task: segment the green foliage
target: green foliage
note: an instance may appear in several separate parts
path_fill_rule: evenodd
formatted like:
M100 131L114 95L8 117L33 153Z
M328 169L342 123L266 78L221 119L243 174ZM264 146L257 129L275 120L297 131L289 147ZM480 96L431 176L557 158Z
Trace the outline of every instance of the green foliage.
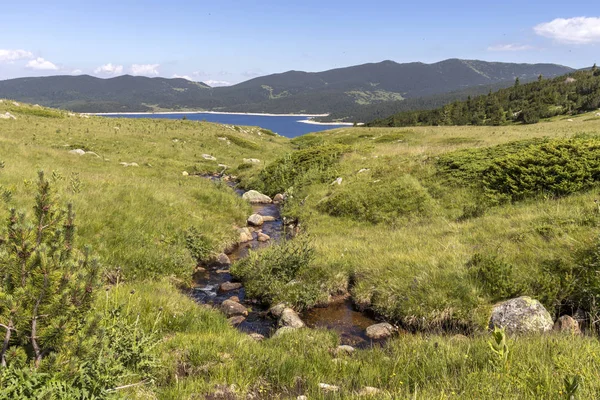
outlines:
M209 257L213 250L213 246L212 242L209 237L202 233L195 227L190 227L185 233L185 237L186 245L192 257L199 263L205 262Z
M224 135L229 141L237 146L238 146L245 149L256 150L260 149L260 146L256 143L254 142L239 136L235 135L227 134L229 135Z
M400 142L405 140L405 134L401 133L392 133L390 134L385 134L378 137L374 140L374 142L379 143L385 143Z
M333 193L321 201L317 207L320 211L333 216L346 217L359 221L365 221L373 223L378 223L412 215L426 215L431 214L434 204L429 194L413 176L403 175L398 177L377 182L359 180L346 184L341 185L333 189Z
M595 184L600 180L600 139L559 139L531 146L518 152L494 159L488 168L483 172L483 181L487 195L491 198L501 200L519 200L539 194L543 194L551 196L563 196L591 188Z
M523 289L522 285L518 282L514 275L514 267L511 265L501 260L496 256L475 254L467 265L470 276L478 287L479 286L492 302L509 298L515 297L522 293Z
M564 383L565 399L570 400L574 400L583 382L583 378L579 375L575 375L571 377L564 377Z
M461 101L456 101L439 108L430 110L401 112L383 119L375 120L367 125L371 126L458 125L503 125L508 121L521 122L525 124L533 124L538 122L543 118L547 118L559 115L569 115L596 110L600 105L600 74L595 71L579 71L570 75L567 79L563 76L552 79L546 79L526 84L516 84L511 87L495 92Z
M494 356L492 363L495 365L499 365L504 367L508 362L510 352L508 347L506 334L504 330L496 327L492 333L492 339L488 342Z
M290 240L285 240L264 250L256 252L252 251L248 257L239 261L232 266L231 273L243 281L247 293L250 297L259 298L266 304L273 304L281 302L285 302L299 309L311 307L316 303L320 294L318 285L309 274L315 257L313 243L308 237L303 236Z
M5 331L4 345L0 354L2 365L6 365L5 355L11 344L20 345L29 344L25 347L28 359L33 360L37 369L44 357L60 349L76 327L78 322L89 311L99 269L96 261L89 258L89 252L80 253L74 248L75 232L75 216L70 205L66 212L57 208L49 183L40 171L33 222L29 222L25 214L11 210L6 232L6 238L0 242L0 319Z
M282 193L293 187L297 191L304 185L318 182L322 183L335 179L335 174L333 168L337 163L342 155L348 150L347 147L340 145L324 145L311 147L296 151L285 156L269 164L260 174L251 186L262 192L271 195L278 193Z
M12 109L14 113L24 115L47 118L65 118L64 114L58 111L50 109L31 107L26 107L22 106L20 107L16 107Z

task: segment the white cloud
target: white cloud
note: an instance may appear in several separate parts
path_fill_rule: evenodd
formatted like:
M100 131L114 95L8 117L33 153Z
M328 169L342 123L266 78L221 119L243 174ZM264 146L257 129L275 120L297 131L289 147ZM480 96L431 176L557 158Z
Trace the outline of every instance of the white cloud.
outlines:
M33 54L29 51L17 49L17 50L4 49L0 49L0 62L11 62L19 60L29 59L33 59Z
M175 79L179 78L184 79L191 81L195 81L196 80L187 75L181 75L175 74L171 77Z
M94 71L95 74L112 75L118 75L122 74L123 70L123 66L121 65L113 65L112 63L108 63L97 68Z
M511 44L498 44L500 45L496 45L488 47L488 51L502 51L509 52L524 51L533 49L533 47L529 45Z
M157 76L159 73L158 69L160 65L158 64L133 64L131 67L131 73L134 75Z
M535 33L541 36L547 37L563 43L577 44L600 43L600 18L596 17L576 17L574 18L559 18L550 22L542 23L534 27Z
M212 87L227 86L231 86L232 84L231 82L218 80L207 80L203 82Z
M59 69L56 65L49 61L44 59L45 58L38 57L38 58L31 60L26 64L26 68L28 68L36 70L57 70Z
M80 75L84 72L80 69L76 69L72 71L71 74L72 75Z

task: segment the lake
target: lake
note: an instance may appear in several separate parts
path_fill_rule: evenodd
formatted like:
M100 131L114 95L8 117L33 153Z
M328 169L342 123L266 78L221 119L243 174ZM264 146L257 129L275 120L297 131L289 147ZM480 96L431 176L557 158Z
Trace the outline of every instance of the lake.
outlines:
M267 129L286 137L291 138L303 135L308 133L344 127L348 127L348 125L324 125L310 124L299 122L300 121L309 119L309 117L300 115L267 115L245 114L196 113L191 113L187 114L177 113L154 114L148 113L129 113L127 114L100 114L107 117L132 118L152 118L175 119L181 119L185 116L189 120L202 120L210 122L233 125L256 126Z

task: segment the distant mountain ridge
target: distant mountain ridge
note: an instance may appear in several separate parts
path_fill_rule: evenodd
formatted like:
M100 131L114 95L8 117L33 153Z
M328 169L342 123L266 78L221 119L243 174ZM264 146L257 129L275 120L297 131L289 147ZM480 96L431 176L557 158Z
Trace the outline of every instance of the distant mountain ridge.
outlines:
M316 72L291 71L259 77L228 87L211 87L203 83L193 82L180 78L151 78L126 75L108 79L102 79L89 76L57 76L34 78L22 78L0 81L0 97L82 112L114 112L195 109L218 111L232 111L286 113L332 113L343 118L351 116L349 110L379 104L402 103L402 100L434 96L480 86L508 86L518 77L525 81L533 79L540 75L554 77L575 71L571 68L554 64L521 64L451 59L431 64L417 62L400 64L392 61L386 61Z

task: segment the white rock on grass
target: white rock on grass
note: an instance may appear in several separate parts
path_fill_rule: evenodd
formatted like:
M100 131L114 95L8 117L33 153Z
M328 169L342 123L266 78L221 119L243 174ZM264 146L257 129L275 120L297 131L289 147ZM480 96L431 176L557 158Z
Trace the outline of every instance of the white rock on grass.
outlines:
M250 190L250 191L244 193L242 197L245 200L253 204L268 204L272 203L272 201L270 197L263 194L259 192L254 190Z
M330 184L332 185L336 185L334 184L340 185L341 185L341 184L343 180L344 179L340 177L338 178Z
M16 120L16 117L10 113L8 112L4 113L6 114L0 114L0 119L11 119Z
M189 173L187 171L183 171L182 174L182 176L189 176Z
M139 165L135 162L130 163L124 162L122 162L119 164L125 167L139 167Z
M339 387L339 386L323 383L319 383L319 385L318 385L320 389L326 392L338 392L340 388Z
M520 334L543 333L551 331L554 325L554 322L550 314L540 302L527 296L511 299L495 305L492 310L489 326L492 329L496 327L505 329L508 334Z
M261 160L253 158L244 158L243 161L244 163L251 164L256 164L261 163Z
M21 105L17 102L13 102L12 104L17 107L18 107Z
M69 151L69 154L79 155L81 156L87 153L84 150L80 149L74 149Z
M217 160L214 156L207 154L203 154L202 157L206 160L212 161L216 161Z

